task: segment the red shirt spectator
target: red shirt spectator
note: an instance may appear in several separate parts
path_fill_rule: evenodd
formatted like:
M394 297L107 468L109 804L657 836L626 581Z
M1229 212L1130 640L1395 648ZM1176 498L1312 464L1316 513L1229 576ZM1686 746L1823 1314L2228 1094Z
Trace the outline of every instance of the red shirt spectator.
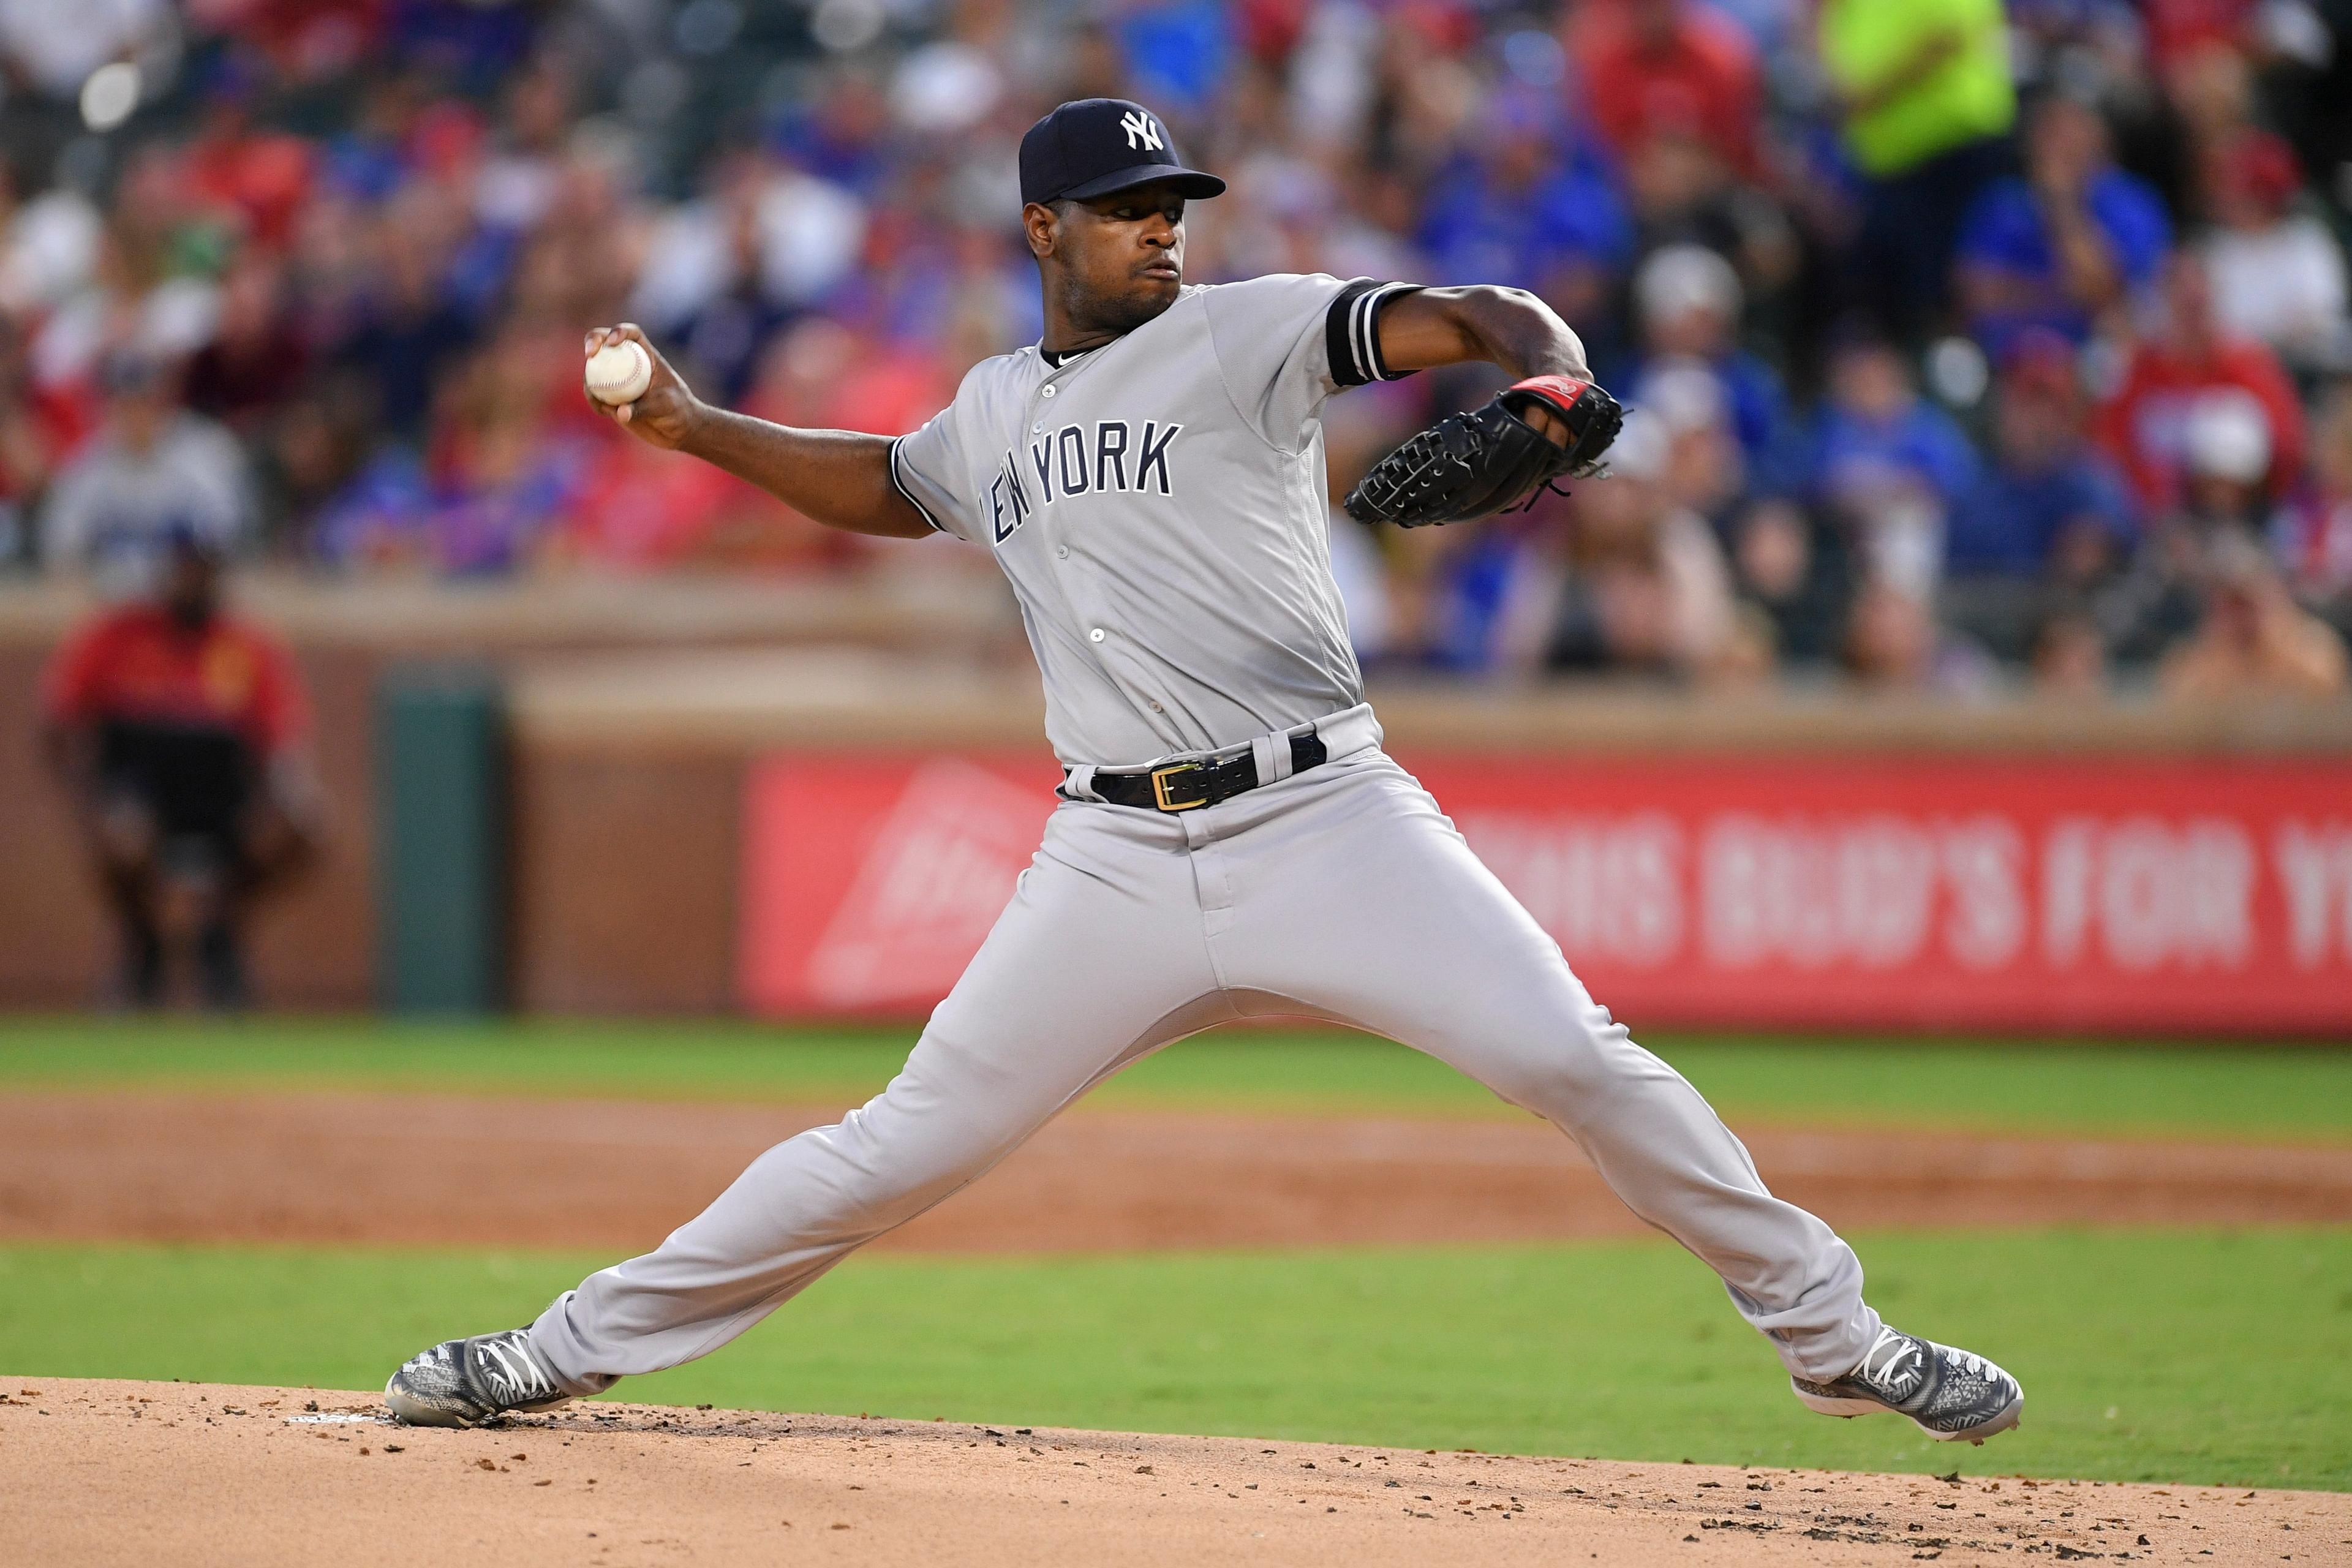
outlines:
M140 604L108 612L77 631L53 658L45 680L44 706L49 721L62 729L116 721L235 732L258 758L276 755L299 742L309 731L309 706L289 655L275 639L256 626L222 614L193 628L161 605Z
M257 896L308 863L320 845L319 791L299 742L308 728L308 709L290 660L274 638L219 611L219 562L198 534L183 527L169 537L168 566L156 601L101 613L70 637L44 675L45 747L70 796L121 940L120 1000L146 1007L164 999L174 950L185 949L207 1005L236 1009L249 1002L242 927Z
M1582 87L1598 131L1623 156L1661 129L1694 133L1742 176L1759 174L1755 140L1759 113L1759 71L1752 47L1737 24L1702 5L1681 0L1620 0L1586 8L1571 37L1582 73Z
M301 81L313 82L334 78L362 60L379 41L389 5L385 0L186 0L189 17L204 31L227 33L261 50L278 68Z
M2150 54L2160 71L2168 71L2189 56L2204 48L2216 47L2235 51L2243 48L2257 8L2256 0L2145 0L2144 19Z
M2179 503L2185 476L2184 440L2189 414L2203 395L2223 388L2242 389L2259 401L2269 419L2271 462L2265 485L2273 495L2284 495L2301 469L2305 445L2304 415L2292 381L2268 347L2252 341L2223 338L2213 312L2210 280L2202 262L2190 253L2181 253L2170 262L2165 284L2168 319L2162 332L2134 348L2116 393L2100 412L2095 433L2122 464L2145 506L2152 511L2170 510Z
M259 245L272 250L282 249L290 240L297 219L310 196L312 170L311 143L298 136L254 128L245 104L223 96L208 105L199 135L186 149L182 174L187 192L202 205L236 216Z

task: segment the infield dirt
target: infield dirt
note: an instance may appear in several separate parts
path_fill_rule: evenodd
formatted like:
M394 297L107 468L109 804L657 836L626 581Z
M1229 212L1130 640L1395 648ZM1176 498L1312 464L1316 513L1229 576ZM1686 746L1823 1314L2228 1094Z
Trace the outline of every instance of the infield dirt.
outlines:
M0 1237L647 1247L699 1209L770 1143L840 1115L840 1105L652 1103L396 1095L22 1091L0 1095ZM1057 1121L987 1177L879 1244L889 1247L987 1252L1495 1240L1647 1234L1563 1136L1538 1121L1079 1110ZM2352 1150L1757 1127L1741 1131L1774 1190L1843 1226L2352 1221Z
M1983 1563L2026 1557L2213 1564L2343 1562L2352 1553L2352 1495L1962 1478L1675 1466L593 1404L467 1433L391 1427L373 1395L293 1389L47 1379L0 1384L0 1561L35 1564L231 1564L252 1568L480 1560L508 1566L833 1562L866 1564L1018 1562L1031 1568L1094 1563L1633 1564ZM1975 1473L1979 1450L1960 1447L1955 1465Z

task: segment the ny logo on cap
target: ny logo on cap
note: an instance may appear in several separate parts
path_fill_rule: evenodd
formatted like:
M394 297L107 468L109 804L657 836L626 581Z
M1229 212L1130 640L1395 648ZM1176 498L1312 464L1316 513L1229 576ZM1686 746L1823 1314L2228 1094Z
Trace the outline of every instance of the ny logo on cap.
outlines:
M1164 144L1161 136L1149 115L1139 110L1123 114L1119 122L1126 134L1130 150L1162 151Z

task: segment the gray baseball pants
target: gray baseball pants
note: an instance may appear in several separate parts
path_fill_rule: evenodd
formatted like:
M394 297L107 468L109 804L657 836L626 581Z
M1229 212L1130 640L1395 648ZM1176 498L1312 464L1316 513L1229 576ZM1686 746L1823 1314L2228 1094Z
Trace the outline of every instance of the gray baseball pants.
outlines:
M1878 1330L1855 1256L1824 1222L1770 1194L1745 1149L1692 1087L1592 1001L1554 943L1482 863L1418 783L1380 750L1369 707L1318 724L1334 760L1213 806L1172 816L1081 799L1057 808L1009 905L888 1087L836 1125L803 1131L761 1154L719 1198L652 1252L596 1273L555 1301L532 1327L532 1345L574 1394L701 1357L747 1331L861 1245L923 1213L983 1173L1089 1089L1160 1046L1218 1023L1276 1015L1319 1016L1394 1038L1438 1058L1563 1130L1633 1212L1675 1238L1720 1274L1736 1306L1800 1376L1833 1379L1860 1362ZM1287 746L1259 742L1260 776L1288 764ZM1089 795L1091 770L1079 769L1065 789Z

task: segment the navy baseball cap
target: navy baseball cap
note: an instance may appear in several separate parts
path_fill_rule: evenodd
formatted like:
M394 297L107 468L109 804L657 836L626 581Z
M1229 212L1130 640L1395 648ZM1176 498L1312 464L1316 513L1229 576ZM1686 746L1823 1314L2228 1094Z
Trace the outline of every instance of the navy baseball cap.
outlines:
M1225 190L1225 181L1183 164L1162 121L1138 103L1118 99L1088 99L1064 103L1032 126L1023 139L1018 161L1023 204L1087 198L1163 180L1187 199L1214 197Z

